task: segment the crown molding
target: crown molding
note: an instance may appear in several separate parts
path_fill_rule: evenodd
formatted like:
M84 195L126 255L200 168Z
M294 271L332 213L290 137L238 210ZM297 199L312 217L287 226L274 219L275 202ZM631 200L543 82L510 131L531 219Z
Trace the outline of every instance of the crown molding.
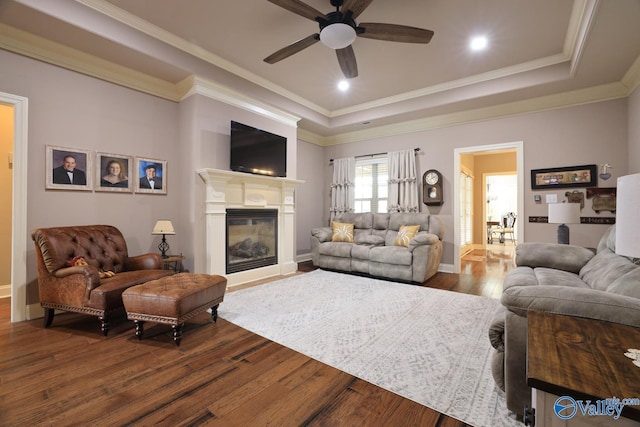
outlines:
M563 52L571 61L571 66L569 72L569 77L574 77L584 49L592 25L595 19L599 4L599 0L574 0L573 7L567 32Z
M413 91L404 93L341 109L332 111L330 117L332 118L367 110L374 108L384 107L392 104L440 93L451 90L474 85L544 68L549 67L568 62L569 58L563 54L557 54L551 56L495 70L456 80L449 81L444 83L427 87Z
M323 138L309 132L302 134L299 130L299 138L323 146L330 146L424 131L445 127L489 120L525 114L552 110L628 97L630 93L629 87L621 82L617 82L579 90L486 107L430 117L340 134ZM636 63L640 63L639 59Z
M136 90L173 101L179 100L178 93L174 84L165 81L80 51L62 45L4 24L0 23L0 48L54 65Z
M627 72L625 74L622 79L622 83L627 87L629 91L629 96L637 89L640 84L640 55L634 62Z
M177 86L181 94L181 101L193 95L198 94L253 113L261 115L268 118L293 127L297 127L297 123L301 118L282 110L230 89L227 87L197 76L192 75L180 82Z

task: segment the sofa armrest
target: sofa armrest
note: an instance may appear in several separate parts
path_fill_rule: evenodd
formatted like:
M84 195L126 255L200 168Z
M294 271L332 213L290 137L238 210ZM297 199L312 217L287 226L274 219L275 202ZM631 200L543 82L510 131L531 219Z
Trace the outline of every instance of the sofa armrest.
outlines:
M527 266L533 268L540 267L544 267L567 271L578 274L580 270L595 254L590 250L579 246L559 244L532 242L518 244L516 248L516 265L521 266Z
M76 292L81 290L81 288L77 288L78 284L84 284L84 300L88 301L92 290L100 285L99 270L93 266L87 265L85 266L75 266L63 268L57 270L51 274L53 282L48 285L55 287L65 284L71 287L76 287Z
M434 234L430 233L419 233L409 241L408 248L411 253L417 246L431 245L435 244L440 241L438 236Z
M511 311L520 316L526 317L529 310L588 318L628 325L640 328L640 299L587 288L582 288L540 285L542 286L513 286L505 290L501 298L502 304Z
M331 241L333 236L333 232L332 228L328 227L320 227L316 228L314 228L311 232L312 236L316 238L320 243L327 242Z
M158 269L162 268L162 259L160 254L154 253L148 253L146 254L139 255L132 257L128 257L125 261L124 265L125 267L125 271L148 270L149 269Z

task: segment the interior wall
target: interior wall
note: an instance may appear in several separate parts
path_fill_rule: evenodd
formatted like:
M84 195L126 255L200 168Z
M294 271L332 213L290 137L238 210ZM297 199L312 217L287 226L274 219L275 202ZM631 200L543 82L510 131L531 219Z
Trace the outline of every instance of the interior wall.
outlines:
M296 179L297 167L297 128L249 111L229 105L201 95L192 95L181 102L179 107L180 127L179 134L180 158L180 173L178 177L180 208L178 218L179 231L183 237L180 241L180 250L186 258L185 265L192 272L206 272L206 258L205 184L195 170L203 168L211 168L230 171L230 122L233 120L283 136L287 138L287 178ZM224 235L215 237L225 239ZM215 272L222 275L226 272Z
M628 100L628 173L640 173L640 86L637 87Z
M0 297L5 295L10 296L11 275L12 231L12 193L13 177L11 157L13 153L13 146L14 134L13 130L14 114L13 107L0 104Z
M40 227L91 224L113 224L121 230L126 239L129 253L133 255L157 251L158 237L150 234L156 219L177 217L179 188L172 177L175 159L179 157L179 148L176 143L178 125L177 104L0 50L0 91L29 98L29 137L27 197L27 224L29 230ZM57 190L45 190L46 174L45 154L47 145L167 160L168 195ZM29 235L24 237L27 249L27 305L38 302L34 246Z
M310 260L310 231L314 228L323 225L324 212L324 197L330 190L324 186L324 175L325 165L323 161L323 147L314 144L299 140L298 145L298 179L306 181L296 189L296 202L298 213L296 220L297 224L297 249L296 254ZM306 209L310 206L314 209Z
M627 174L628 138L628 115L626 98L549 111L528 114L380 138L376 139L326 147L325 159L360 155L419 147L421 151L417 157L419 177L430 167L439 170L444 176L444 204L440 207L421 206L421 211L440 216L445 226L443 264L454 264L453 174L454 164L454 149L519 141L524 141L525 207L520 217L526 240L556 242L556 228L549 224L529 223L528 216L547 216L547 205L534 202L534 194L540 194L544 200L547 193L565 194L558 191L531 191L530 169L609 163L614 166L612 178L607 182L600 182L598 186L607 187L616 182L617 176ZM571 237L572 243L593 248L608 226L589 224L571 225ZM325 171L325 186L327 189L331 179L330 168ZM324 224L329 219L325 209ZM325 193L325 204L328 204L328 193ZM603 213L599 216L606 216L610 213Z

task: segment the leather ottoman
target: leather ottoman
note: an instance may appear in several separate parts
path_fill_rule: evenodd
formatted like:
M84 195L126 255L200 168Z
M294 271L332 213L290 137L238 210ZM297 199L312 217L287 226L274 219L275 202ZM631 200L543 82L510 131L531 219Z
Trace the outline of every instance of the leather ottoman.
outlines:
M144 332L143 325L145 321L172 325L175 345L179 346L182 334L182 328L185 321L211 308L212 319L215 323L217 319L217 308L223 300L226 289L227 279L218 275L181 273L147 282L130 288L123 292L122 297L128 319L133 320L136 326L136 335L140 341Z

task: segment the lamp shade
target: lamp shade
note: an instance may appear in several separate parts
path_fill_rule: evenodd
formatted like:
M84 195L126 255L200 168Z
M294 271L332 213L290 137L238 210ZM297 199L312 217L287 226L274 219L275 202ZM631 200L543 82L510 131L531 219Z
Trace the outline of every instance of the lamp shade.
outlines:
M619 177L617 181L616 210L616 254L632 257L640 258L640 228L638 225L638 219L640 215L640 174L633 174Z
M550 203L548 206L548 223L563 224L580 223L580 203Z
M152 232L152 235L174 235L176 234L173 226L170 220L158 220L155 225Z

